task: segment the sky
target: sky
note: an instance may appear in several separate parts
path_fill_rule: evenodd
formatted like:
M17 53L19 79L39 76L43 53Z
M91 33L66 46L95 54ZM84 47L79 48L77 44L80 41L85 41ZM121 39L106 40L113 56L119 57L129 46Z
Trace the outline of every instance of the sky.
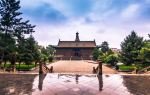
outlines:
M148 35L150 32L150 0L20 0L21 2L21 7L20 11L23 13L22 16L25 20L30 20L30 24L36 25L35 30L36 31L33 35L40 45L46 46L50 44L53 45L57 45L59 40L64 41L74 41L75 39L75 33L79 31L79 36L81 41L87 41L92 40L93 42L95 38L95 40L97 45L100 45L103 41L107 41L109 43L109 47L114 48L120 48L120 44L124 39L127 35L128 35L134 30L140 36L144 37L144 39L148 39Z

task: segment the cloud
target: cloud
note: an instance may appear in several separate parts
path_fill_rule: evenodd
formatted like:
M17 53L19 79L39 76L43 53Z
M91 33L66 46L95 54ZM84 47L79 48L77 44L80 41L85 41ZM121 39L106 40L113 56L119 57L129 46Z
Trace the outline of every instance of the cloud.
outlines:
M130 5L126 8L125 8L121 14L121 15L124 19L128 19L136 17L138 14L139 16L138 11L139 7L140 9L140 5L138 4L132 4Z
M56 45L58 42L59 38L62 40L74 40L75 38L75 34L78 30L79 34L81 40L94 40L95 38L97 45L101 44L101 42L106 41L110 42L109 43L110 47L115 47L120 48L120 44L127 35L129 35L132 30L136 31L138 35L143 36L146 38L150 30L149 25L150 25L149 21L150 13L149 11L150 7L149 8L150 3L148 1L144 0L91 0L21 0L21 5L22 7L21 11L23 12L23 17L30 20L32 24L36 24L38 26L35 28L36 32L35 31L34 36L39 43L40 45L44 45L45 46L51 44Z
M42 3L40 4L34 8L32 9L29 7L24 7L22 8L22 12L25 13L24 16L30 17L33 22L38 21L36 22L45 23L56 24L60 24L61 22L65 22L67 19L67 17L66 17L59 11L51 7L52 6L46 3Z
M58 0L44 0L44 2L51 4L54 8L60 11L65 15L71 17L69 16L78 17L85 15L90 12L90 11L92 8L94 2L92 1L94 0L60 0L62 1Z

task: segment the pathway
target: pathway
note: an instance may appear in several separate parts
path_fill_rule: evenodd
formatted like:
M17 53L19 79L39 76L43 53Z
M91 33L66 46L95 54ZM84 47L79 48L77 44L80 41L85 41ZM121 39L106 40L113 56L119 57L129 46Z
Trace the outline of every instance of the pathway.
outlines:
M86 61L78 60L70 61L66 61L62 60L64 61L58 61L47 66L50 68L52 65L54 69L55 74L56 73L92 73L93 67L97 67L99 65L94 61ZM116 71L110 68L103 65L103 73L108 74L112 74L116 73Z

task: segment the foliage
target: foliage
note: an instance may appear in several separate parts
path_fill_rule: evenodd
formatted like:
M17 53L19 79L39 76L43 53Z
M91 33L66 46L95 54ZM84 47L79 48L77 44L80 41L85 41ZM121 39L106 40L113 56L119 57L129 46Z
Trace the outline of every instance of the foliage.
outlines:
M113 54L109 55L106 57L106 63L108 63L112 66L113 66L117 65L114 63L119 61L118 60L117 56L116 56Z
M52 62L53 60L53 56L51 54L48 58L49 62Z
M46 48L46 50L48 54L48 56L52 55L50 56L54 55L54 51L55 51L54 47L52 45L48 45Z
M146 40L144 43L144 45L140 51L140 53L139 58L143 61L141 62L143 65L148 64L150 65L150 40Z
M22 21L22 18L20 17L22 13L20 11L19 13L20 5L19 6L20 2L19 0L1 0L0 3L0 37L1 35L0 40L1 40L6 43L2 43L1 50L1 55L3 55L3 59L1 60L6 61L7 61L7 60L11 62L12 65L14 65L18 57L18 48L19 50L18 46L20 41L24 40L24 35L27 34L34 32L33 29L36 26L31 26L33 25L29 24L28 25L29 21ZM27 55L23 55L26 59L32 58L30 54L25 54Z
M16 69L19 70L29 70L35 67L35 65L34 64L30 64L29 66L25 64L20 64L20 67L19 64L16 64ZM11 66L11 64L7 63L5 67L6 67L6 68ZM4 64L0 65L3 67L4 67Z
M97 46L95 49L94 47L93 54L93 59L96 60L98 59L99 53L99 48Z
M101 47L101 51L104 53L108 52L109 50L109 46L108 42L105 41L103 42L102 43L100 47Z
M101 60L103 62L107 62L105 60L107 56L108 55L104 54L100 49L99 51L98 60Z
M136 33L137 32L132 31L130 35L127 36L121 44L121 48L122 52L121 53L121 60L122 60L124 64L129 65L130 65L140 60L138 58L140 51L141 47L142 49L143 43L143 37L139 37Z
M132 66L120 65L119 66L120 71L121 70L128 71L132 70L130 71L134 70L135 67L131 65Z
M41 54L41 60L45 62L49 59L48 58L45 54Z

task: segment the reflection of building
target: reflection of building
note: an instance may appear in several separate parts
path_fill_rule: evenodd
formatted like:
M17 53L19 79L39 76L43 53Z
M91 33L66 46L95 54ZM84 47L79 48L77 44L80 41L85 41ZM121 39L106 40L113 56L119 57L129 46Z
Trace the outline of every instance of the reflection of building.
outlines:
M60 41L59 39L58 45L54 48L56 49L55 58L60 59L68 60L73 59L80 59L78 60L82 59L84 60L91 59L92 59L92 54L93 50L96 46L96 44L95 40L93 41L80 41L79 37L79 33L77 31L76 36L76 37L75 41Z

